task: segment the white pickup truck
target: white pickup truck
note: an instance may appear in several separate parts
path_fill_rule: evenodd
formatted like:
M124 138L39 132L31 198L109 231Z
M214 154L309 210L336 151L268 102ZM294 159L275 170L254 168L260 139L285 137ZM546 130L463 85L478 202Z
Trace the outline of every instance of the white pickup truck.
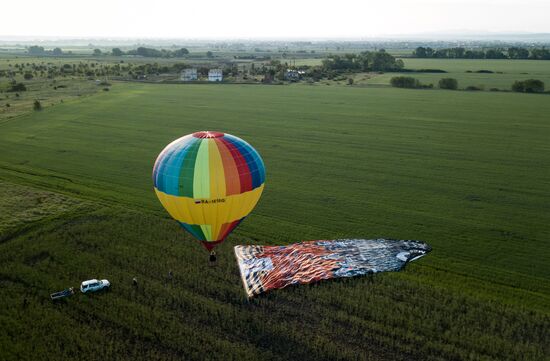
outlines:
M95 292L103 289L108 290L110 286L110 282L106 279L102 280L92 279L82 282L82 283L80 287L81 292L84 293L91 292Z

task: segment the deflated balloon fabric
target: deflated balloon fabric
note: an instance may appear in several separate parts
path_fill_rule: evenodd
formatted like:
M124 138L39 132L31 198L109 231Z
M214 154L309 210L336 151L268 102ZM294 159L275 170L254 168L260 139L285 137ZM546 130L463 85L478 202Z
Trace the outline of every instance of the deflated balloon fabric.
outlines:
M248 296L252 297L273 289L279 289L294 284L305 284L322 280L343 277L352 277L381 272L401 270L407 263L423 256L431 250L430 246L420 241L380 239L342 239L338 240L321 240L298 243L285 246L238 246L234 248L245 290Z

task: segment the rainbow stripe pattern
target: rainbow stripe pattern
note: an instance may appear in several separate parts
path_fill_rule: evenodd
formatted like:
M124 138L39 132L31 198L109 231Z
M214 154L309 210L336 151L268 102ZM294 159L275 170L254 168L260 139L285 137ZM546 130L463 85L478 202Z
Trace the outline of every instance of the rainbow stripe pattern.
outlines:
M201 131L180 138L171 143L159 154L153 169L153 179L155 192L161 203L171 216L178 221L181 226L199 240L210 250L214 245L223 241L255 207L264 189L265 177L265 169L263 161L258 153L251 145L239 138L226 133L207 131Z

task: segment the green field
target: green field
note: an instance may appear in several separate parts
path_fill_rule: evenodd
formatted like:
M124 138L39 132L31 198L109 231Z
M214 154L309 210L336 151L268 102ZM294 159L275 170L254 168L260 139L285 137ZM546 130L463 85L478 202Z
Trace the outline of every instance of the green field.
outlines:
M43 107L48 107L57 105L67 101L71 101L78 97L90 95L104 88L94 82L81 79L69 78L61 78L56 80L40 79L36 79L24 82L28 91L20 92L5 92L9 87L8 82L0 83L0 123L8 119L23 115L32 111L35 100L39 101Z
M164 85L115 83L111 90L0 123L0 354L7 360L62 359L99 359L343 360L550 360L550 263L548 215L550 211L550 142L550 103L547 96L509 93L405 90L386 87L219 85ZM154 159L167 143L181 135L204 129L221 130L244 138L260 152L267 168L266 189L258 207L219 249L218 266L207 266L207 253L169 218L154 195L151 176ZM426 240L434 251L402 272L284 289L250 301L245 298L232 250L234 244L279 244L312 239L331 239L339 237L379 237ZM114 285L109 293L86 296L78 294L62 303L52 304L48 294L92 277L108 278ZM452 65L456 71L497 68L474 63ZM132 276L139 278L139 288L131 287ZM174 281L167 281L168 270L174 271ZM413 66L432 67L427 61Z
M472 59L426 59L404 58L405 68L414 70L423 69L438 69L446 71L448 73L414 73L408 74L420 80L424 84L432 84L436 87L439 79L446 77L457 78L460 88L465 88L468 86L475 86L487 90L494 88L502 90L510 90L512 85L516 80L539 79L545 83L547 88L550 87L550 64L546 61L522 60L488 60L484 59L480 60ZM389 84L391 77L404 74L387 73L378 76L369 81L368 84ZM474 73L480 70L488 70L494 72L490 74ZM473 73L466 73L470 71Z

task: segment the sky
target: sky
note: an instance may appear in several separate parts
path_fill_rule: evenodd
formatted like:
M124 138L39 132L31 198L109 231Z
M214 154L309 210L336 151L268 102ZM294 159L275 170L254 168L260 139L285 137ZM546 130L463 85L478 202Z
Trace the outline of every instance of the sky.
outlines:
M206 1L164 0L3 0L0 9L0 36L139 38L222 39L267 39L295 38L310 39L409 36L420 34L471 33L550 33L550 0L362 0L311 1L307 0L210 0Z

